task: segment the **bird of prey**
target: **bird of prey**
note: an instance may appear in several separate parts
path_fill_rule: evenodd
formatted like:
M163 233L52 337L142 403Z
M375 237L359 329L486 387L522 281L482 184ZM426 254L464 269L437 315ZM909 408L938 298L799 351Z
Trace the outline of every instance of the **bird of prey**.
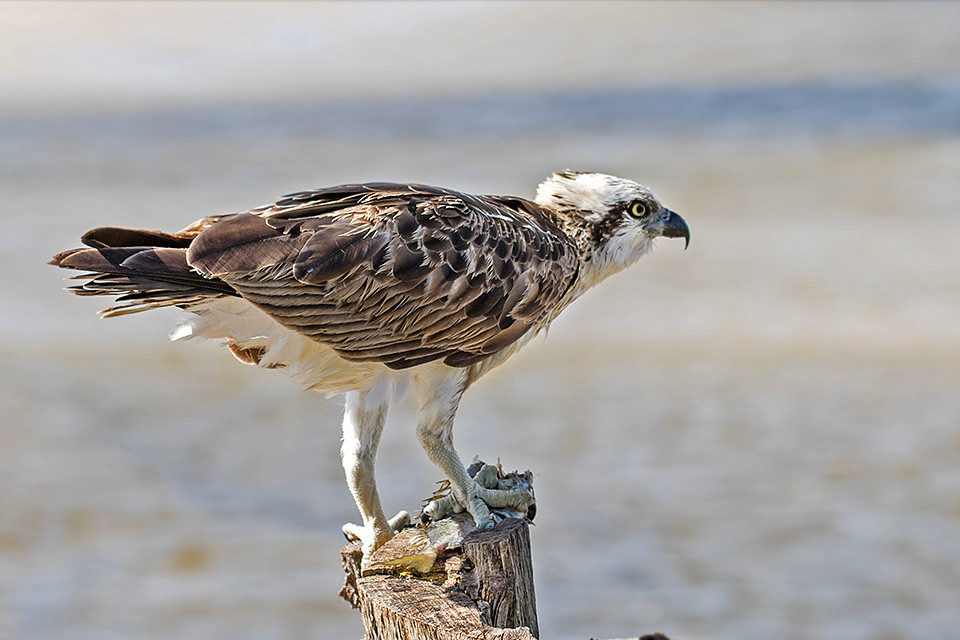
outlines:
M345 524L344 533L361 542L366 557L409 520L405 511L388 521L381 506L374 477L374 460L390 401L412 389L419 406L417 436L427 455L448 478L457 509L469 511L479 529L493 526L490 508L508 507L524 511L533 501L529 492L487 489L469 476L452 443L452 425L462 394L480 376L500 364L551 323L564 308L591 287L641 258L658 236L690 238L686 223L637 182L602 174L567 171L553 174L540 184L534 201L512 196L481 196L417 184L373 183L343 185L289 194L273 204L243 212L206 217L176 233L108 227L95 228L81 237L85 247L59 253L50 264L84 271L77 295L115 295L119 304L100 313L108 317L174 305L188 311L190 317L170 335L174 340L195 337L219 340L244 363L283 371L307 388L345 395L342 456L347 482L362 516L362 525ZM425 508L427 515L440 516L436 501Z

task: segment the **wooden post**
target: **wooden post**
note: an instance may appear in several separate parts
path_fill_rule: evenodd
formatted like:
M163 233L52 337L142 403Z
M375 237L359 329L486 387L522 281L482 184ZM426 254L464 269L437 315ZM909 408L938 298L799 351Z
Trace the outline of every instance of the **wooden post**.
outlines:
M538 630L528 524L524 519L507 518L492 529L469 533L449 545L445 543L430 549L429 554L411 555L410 548L418 546L414 538L427 539L426 533L418 529L407 529L390 540L393 556L376 559L382 550L392 553L386 546L377 552L369 566L361 567L362 554L357 543L346 545L341 553L347 580L340 594L355 607L360 608L367 640L533 640L538 637ZM418 566L418 575L410 568Z

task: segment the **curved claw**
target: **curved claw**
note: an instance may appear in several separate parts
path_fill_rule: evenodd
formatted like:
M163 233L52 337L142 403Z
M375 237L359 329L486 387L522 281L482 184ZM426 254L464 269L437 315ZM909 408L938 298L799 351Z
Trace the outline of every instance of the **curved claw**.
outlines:
M492 528L496 522L491 514L491 509L508 508L523 512L535 511L533 506L535 503L532 492L528 490L504 490L487 488L473 480L467 488L468 496L462 500L458 500L453 493L441 497L430 502L424 507L421 518L424 522L441 519L451 511L458 512L465 510L473 517L475 525L478 529L485 529Z
M483 499L473 494L467 501L466 505L466 509L473 518L475 524L478 529L489 529L495 526L495 523L488 506Z

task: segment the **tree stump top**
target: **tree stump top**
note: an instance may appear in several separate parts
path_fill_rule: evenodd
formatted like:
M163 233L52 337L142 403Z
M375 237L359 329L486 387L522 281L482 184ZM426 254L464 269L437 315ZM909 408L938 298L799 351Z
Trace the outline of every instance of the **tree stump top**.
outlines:
M341 596L360 609L368 640L533 640L538 634L528 524L523 520L511 518L502 521L493 529L457 535L453 532L461 529L461 523L441 521L440 533L430 540L430 529L413 528L402 531L361 567L362 553L356 543L345 546L341 552L346 577Z

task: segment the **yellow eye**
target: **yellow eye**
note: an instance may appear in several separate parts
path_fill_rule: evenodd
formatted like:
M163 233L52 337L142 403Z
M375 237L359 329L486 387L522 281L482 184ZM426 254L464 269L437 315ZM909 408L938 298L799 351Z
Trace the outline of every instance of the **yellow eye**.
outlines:
M630 207L629 211L631 215L638 218L643 216L648 212L647 205L642 202L634 202Z

